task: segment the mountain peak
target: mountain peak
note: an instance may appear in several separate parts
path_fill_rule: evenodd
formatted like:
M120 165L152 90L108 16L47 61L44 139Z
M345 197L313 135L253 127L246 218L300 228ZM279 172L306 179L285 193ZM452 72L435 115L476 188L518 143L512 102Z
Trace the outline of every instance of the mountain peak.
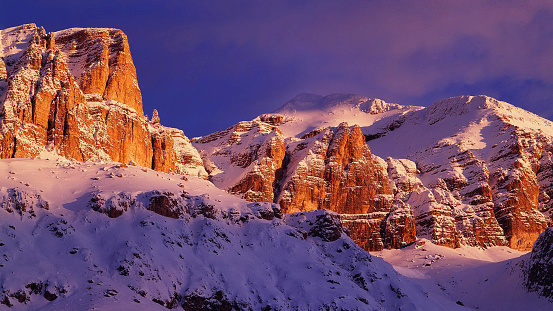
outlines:
M49 33L34 23L0 30L0 121L0 157L34 157L45 151L54 151L62 156L79 160L89 160L106 159L123 162L132 162L158 170L192 174L201 176L204 172L201 158L181 131L165 127L155 122L148 122L143 113L142 98L127 38L122 30L111 28L75 28Z
M292 113L300 111L323 110L327 110L344 105L354 106L368 101L368 98L364 96L356 94L350 94L336 93L324 96L307 93L303 93L298 95L276 110L275 113Z
M433 124L438 122L443 119L455 116L459 116L486 109L493 108L498 108L502 106L499 101L493 98L484 95L472 96L465 95L461 96L452 97L436 101L426 109L426 118L429 124Z
M347 121L352 124L356 124L360 126L368 126L381 119L390 115L403 114L409 111L422 109L422 107L414 106L404 106L392 103L388 103L380 99L371 98L361 95L355 94L335 93L324 96L306 93L302 93L292 99L273 113L285 116L286 121L280 128L285 136L300 136L320 127L337 126L343 121Z
M439 107L451 109L456 108L461 109L465 111L468 109L483 109L497 107L501 107L501 102L494 98L484 95L471 96L469 95L462 95L439 100L433 103L429 108L430 110L435 109Z

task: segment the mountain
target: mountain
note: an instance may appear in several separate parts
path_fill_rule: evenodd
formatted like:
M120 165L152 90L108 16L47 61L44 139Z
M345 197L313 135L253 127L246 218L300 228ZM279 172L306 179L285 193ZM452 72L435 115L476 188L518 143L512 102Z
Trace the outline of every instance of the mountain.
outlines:
M537 237L551 221L551 152L549 146L553 136L550 122L508 104L485 97L458 97L437 102L427 108L392 104L358 95L336 94L325 96L302 93L271 114L262 115L254 120L242 122L226 130L189 141L182 131L162 126L155 111L151 121L143 113L140 91L126 36L117 29L72 29L51 33L31 24L1 30L0 83L1 128L0 133L0 157L35 157L46 151L53 151L65 157L82 161L99 159L133 163L160 171L190 174L209 179L218 187L240 195L250 201L267 201L281 204L285 212L327 208L339 212L357 242L368 250L407 245L422 236L439 244L454 247L461 243L478 246L508 245L514 248L529 250Z
M127 39L123 31L109 28L76 28L50 33L32 24L0 30L0 168L5 177L0 183L0 303L15 309L80 309L289 310L422 310L501 309L517 306L545 308L551 295L549 272L553 195L553 123L509 104L486 96L462 96L441 100L427 107L401 105L352 94L300 94L275 111L211 134L189 140L181 130L163 126L156 109L149 119L143 112L141 94ZM510 300L485 299L473 290L482 284L495 297L510 295Z
M143 166L166 172L194 173L206 176L201 159L182 131L161 126L158 120L149 121L142 111L142 99L126 35L121 30L104 28L74 28L53 33L49 33L33 24L0 30L0 117L2 121L0 131L0 157L34 157L45 151L54 151L63 156L81 161L99 159L127 162L132 161Z
M530 250L536 238L551 222L551 143L553 139L553 123L509 104L484 96L462 96L439 101L426 108L392 104L358 95L336 94L325 96L301 94L271 114L262 115L251 121L258 128L265 128L279 138L279 150L286 149L284 156L265 153L263 159L272 163L271 173L242 177L246 171L263 171L250 162L236 164L235 159L253 157L248 144L239 139L223 141L222 136L246 137L250 140L261 139L260 132L244 128L240 131L230 129L193 140L193 145L199 150L205 162L213 163L210 178L217 183L218 178L232 172L233 179L222 178L221 187L248 199L247 193L255 190L251 185L264 184L266 190L272 183L274 195L255 198L279 203L285 212L292 212L327 208L340 213L354 240L368 250L379 250L385 247L400 247L413 242L418 238L427 238L437 244L456 247L462 244L483 247L507 245L515 249ZM215 156L211 146L217 146L217 151ZM344 123L353 121L357 126Z

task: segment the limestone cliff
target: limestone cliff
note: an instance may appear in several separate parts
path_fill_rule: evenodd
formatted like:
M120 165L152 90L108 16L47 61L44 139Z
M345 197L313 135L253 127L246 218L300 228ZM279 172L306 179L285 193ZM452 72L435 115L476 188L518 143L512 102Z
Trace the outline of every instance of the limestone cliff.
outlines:
M151 125L143 113L141 96L127 38L121 30L104 28L71 29L50 33L32 24L0 30L1 47L0 54L0 157L34 157L46 150L55 152L65 157L80 160L104 159L122 162L132 161L136 164L167 172L189 172L185 167L195 167L191 173L207 176L199 160L199 154L193 148L185 146L188 140L182 132L157 125ZM180 147L174 148L177 143Z
M277 202L285 213L301 212L319 209L329 209L341 214L342 221L358 244L367 249L378 249L403 246L415 241L415 224L413 214L408 210L393 204L393 197L386 172L372 155L358 126L350 126L344 123L334 128L328 128L306 134L302 139L285 142L281 133L275 126L283 122L278 117L270 118L262 118L249 122L241 122L229 129L196 139L193 144L201 152L206 167L214 184L252 201L260 200Z
M264 122L255 121L241 122L225 130L202 137L193 141L193 146L200 151L206 169L210 175L210 179L216 186L240 195L250 201L267 201L272 202L274 198L274 185L279 179L282 172L282 165L285 155L284 137L276 127Z
M346 123L342 123L336 128L328 128L317 134L313 133L305 135L308 138L289 144L288 149L288 162L286 170L286 174L281 182L280 196L276 199L285 212L294 212L317 209L331 209L342 214L359 214L382 211L387 209L387 195L391 195L387 174L382 173L382 168L374 161L369 148L365 142L363 134L358 126L350 126Z
M379 135L370 135L369 143L378 153L411 160L421 182L411 190L403 191L399 186L396 196L412 206L417 220L417 235L427 237L440 244L453 246L459 243L480 246L507 245L515 249L529 250L537 237L552 220L548 218L551 202L548 194L551 190L550 155L553 138L553 123L509 104L484 96L462 96L439 101L424 109L387 121L396 124L393 128L382 126Z
M503 102L484 96L463 96L439 101L427 108L402 106L355 95L334 94L325 97L302 94L282 107L278 113L261 115L251 122L261 124L275 132L281 128L288 136L285 140L286 153L280 167L270 173L275 197L245 196L249 188L242 185L271 184L262 181L267 175L250 174L239 183L226 177L217 182L227 182L226 188L249 199L272 200L280 204L286 213L325 208L338 212L356 242L367 250L404 246L420 238L427 238L438 244L453 247L464 245L484 247L504 245L523 250L530 249L535 239L551 222L553 174L552 168L553 123ZM250 158L258 147L248 148L249 141L241 141L239 153L225 147L229 142L217 139L216 160ZM217 165L213 165L214 153L203 151L204 164L213 168L212 178L217 178ZM336 126L317 126L317 124L336 124L338 120L355 120L364 125L360 128L343 124ZM228 134L228 130L201 138L203 144ZM261 137L259 132L243 128L245 132L235 137ZM238 165L233 167L232 176L241 176L245 171ZM306 131L306 123L316 130ZM200 149L207 149L201 144L195 144Z

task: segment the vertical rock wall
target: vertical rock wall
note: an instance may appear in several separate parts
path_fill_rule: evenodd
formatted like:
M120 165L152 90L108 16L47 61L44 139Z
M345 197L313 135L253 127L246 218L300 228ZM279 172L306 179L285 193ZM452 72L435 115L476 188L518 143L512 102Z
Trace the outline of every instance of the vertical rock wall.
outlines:
M159 124L153 125L145 118L142 107L142 99L126 35L121 30L101 28L71 29L48 34L41 28L30 24L4 30L1 35L2 45L8 47L0 57L0 90L1 126L0 133L1 145L0 154L1 158L18 157L33 157L45 150L56 152L63 156L77 160L102 159L124 162L132 161L139 165L167 172L171 171L190 172L185 167L195 166L194 174L205 177L206 173L198 159L200 155L192 148L185 148L187 138L181 132L176 135L166 134L174 131ZM174 138L180 141L179 148L174 148Z

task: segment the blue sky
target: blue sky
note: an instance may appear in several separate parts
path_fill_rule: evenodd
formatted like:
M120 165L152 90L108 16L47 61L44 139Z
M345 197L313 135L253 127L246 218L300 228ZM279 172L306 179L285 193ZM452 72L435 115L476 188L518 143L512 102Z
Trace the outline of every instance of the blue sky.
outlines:
M145 113L149 115L154 108L158 110L163 124L181 129L190 137L204 135L227 127L241 120L249 120L262 113L271 112L299 93L308 92L324 95L332 93L356 93L397 103L427 106L436 100L451 96L484 94L506 101L550 119L553 119L553 1L324 1L156 1L154 6L151 1L33 1L3 1L0 13L0 29L33 22L51 32L72 27L110 27L122 29L128 36L142 94Z

